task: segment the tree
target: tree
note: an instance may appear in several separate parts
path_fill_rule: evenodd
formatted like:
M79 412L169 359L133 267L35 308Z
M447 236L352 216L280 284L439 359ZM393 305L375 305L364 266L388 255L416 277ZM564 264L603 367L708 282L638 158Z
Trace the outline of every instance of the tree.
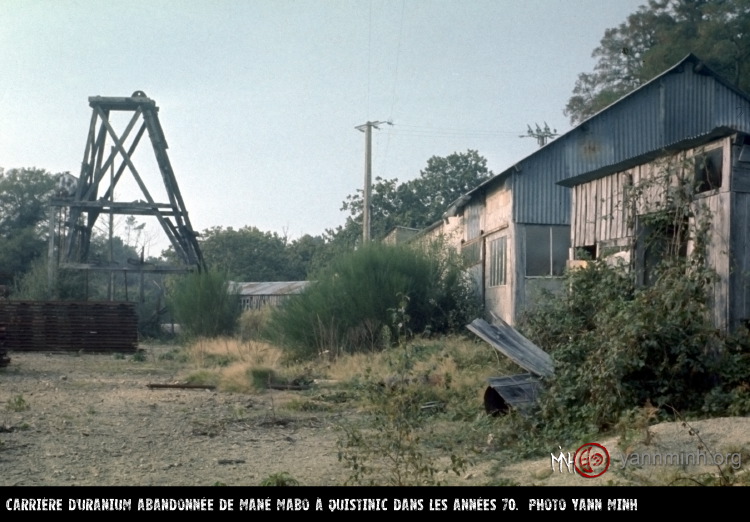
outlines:
M288 269L289 280L303 280L307 279L321 250L325 247L325 239L321 236L312 236L307 234L286 245L286 256L288 264Z
M55 176L42 169L29 168L23 169L0 170L0 284L10 284L13 280L29 270L31 263L46 250L46 223L48 202L54 191L55 185Z
M616 28L607 29L599 45L591 55L598 60L593 73L581 73L564 111L573 125L581 122L650 80L692 52L705 61L707 65L741 89L750 90L750 68L746 65L750 54L750 0L649 0L648 5L643 5Z
M388 180L377 177L372 192L372 237L382 236L396 226L423 228L440 220L448 205L492 176L486 165L486 159L479 155L476 150L469 150L465 153L454 153L446 157L434 156L428 160L427 165L418 178L401 184L396 179ZM360 227L360 235L363 204L363 197L361 189L357 194L348 196L341 209L351 212L345 228Z
M219 270L227 273L230 278L240 281L283 281L294 277L289 268L286 250L286 239L279 236L275 233L261 231L255 227L247 226L237 230L231 227L225 228L219 226L208 229L201 233L200 246L207 264L210 270Z

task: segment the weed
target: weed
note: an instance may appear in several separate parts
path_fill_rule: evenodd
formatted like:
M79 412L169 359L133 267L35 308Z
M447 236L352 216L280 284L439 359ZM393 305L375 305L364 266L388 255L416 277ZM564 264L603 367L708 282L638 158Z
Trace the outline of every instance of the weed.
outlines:
M6 404L6 410L16 412L20 412L29 410L30 406L23 396L19 394L9 399Z
M251 368L248 373L249 373L250 380L254 388L258 390L265 390L273 383L277 381L275 370L268 368L260 368Z
M278 472L270 475L264 479L260 482L259 486L298 486L300 485L299 481L292 476L286 472Z
M351 470L347 484L364 485L437 485L441 483L440 473L451 472L460 474L466 464L463 458L451 453L449 465L442 465L430 454L421 437L431 434L427 421L432 417L421 410L425 400L425 383L414 376L414 354L409 345L404 342L404 331L409 323L407 309L408 297L400 295L400 307L392 312L398 335L402 340L398 347L389 350L389 364L394 373L391 382L384 382L373 378L369 367L365 373L365 379L360 386L361 397L369 412L363 427L345 423L339 426L342 435L338 441L338 458Z
M702 485L708 485L731 486L735 485L736 480L736 476L728 471L728 463L722 460L722 463L718 463L715 454L700 435L699 431L695 429L685 420L682 417L676 409L672 408L673 413L681 421L682 427L686 429L691 437L695 437L698 440L697 449L704 451L710 456L714 456L708 460L712 460L718 471L718 475L706 474L701 477L687 477L687 479Z
M193 384L210 386L214 386L218 385L220 380L219 375L215 373L208 370L199 370L188 375L186 380L189 384Z
M147 360L145 351L143 350L138 350L132 355L131 360L135 362L144 362Z
M284 408L292 411L309 412L329 412L333 410L332 406L327 404L322 403L311 400L301 399L292 399L284 405Z

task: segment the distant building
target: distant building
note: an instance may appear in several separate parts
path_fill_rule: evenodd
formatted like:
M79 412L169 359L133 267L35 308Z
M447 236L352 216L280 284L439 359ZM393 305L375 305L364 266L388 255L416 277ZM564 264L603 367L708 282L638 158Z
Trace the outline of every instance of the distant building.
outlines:
M396 226L382 239L382 243L390 245L395 245L408 242L420 233L420 229L406 227L400 226Z
M310 283L310 281L292 281L290 282L238 282L232 283L232 287L239 293L242 307L243 310L247 310L260 309L266 306L278 306L291 296L302 292Z

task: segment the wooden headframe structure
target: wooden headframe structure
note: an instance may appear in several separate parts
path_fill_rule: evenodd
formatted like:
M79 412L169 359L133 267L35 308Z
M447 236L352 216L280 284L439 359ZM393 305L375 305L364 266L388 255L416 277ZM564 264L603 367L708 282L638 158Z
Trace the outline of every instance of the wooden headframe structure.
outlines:
M89 252L93 226L102 214L110 216L110 238L113 215L154 216L166 234L176 254L180 266L158 268L141 265L131 269L142 272L204 271L205 264L167 153L167 143L158 118L158 106L140 90L127 97L89 97L89 104L93 110L80 174L74 192L60 195L51 202L51 219L56 212L61 216L58 220L50 219L50 267L56 258L61 268L87 270L121 271L129 268L89 262ZM133 155L146 130L150 139L169 202L155 202L133 162ZM144 199L130 202L114 202L114 190L126 170L130 172L141 191ZM118 136L110 121L111 111L133 113L122 134ZM55 220L59 225L59 240L55 256Z

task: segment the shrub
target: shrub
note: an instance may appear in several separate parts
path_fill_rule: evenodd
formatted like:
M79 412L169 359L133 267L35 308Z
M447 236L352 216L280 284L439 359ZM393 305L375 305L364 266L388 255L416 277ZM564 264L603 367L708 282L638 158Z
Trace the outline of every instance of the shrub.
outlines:
M321 353L337 354L378 349L404 335L427 332L446 332L463 325L479 310L472 289L457 259L439 255L417 247L371 244L337 259L315 277L316 283L307 288L303 293L288 300L284 306L274 311L270 320L270 331L276 340L289 348L299 356L308 357ZM407 303L402 315L409 318L407 325L393 322L393 313L399 310L401 300Z
M234 333L241 309L239 295L233 292L225 275L219 272L202 271L189 273L175 280L168 295L168 305L172 312L175 319L180 325L183 332L190 336L199 337L215 337Z

